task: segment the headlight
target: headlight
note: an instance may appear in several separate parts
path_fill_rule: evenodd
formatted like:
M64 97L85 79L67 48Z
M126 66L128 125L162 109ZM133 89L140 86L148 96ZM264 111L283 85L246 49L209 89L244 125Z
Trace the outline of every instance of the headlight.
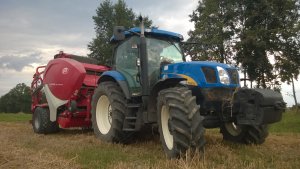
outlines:
M229 76L227 72L224 68L217 66L218 74L220 81L222 84L226 84L226 85L230 84L230 81Z

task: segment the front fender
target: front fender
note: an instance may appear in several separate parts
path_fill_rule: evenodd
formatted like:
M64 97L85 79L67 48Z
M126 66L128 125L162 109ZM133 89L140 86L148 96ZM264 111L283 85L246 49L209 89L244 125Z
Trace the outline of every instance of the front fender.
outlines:
M103 73L99 79L97 83L98 84L102 83L100 82L109 81L113 81L117 83L121 88L124 94L127 99L130 99L131 94L129 90L128 85L125 78L120 72L116 71L107 71Z
M148 105L147 103L148 110L145 115L145 121L148 123L156 122L157 120L156 114L157 110L157 107L153 105L157 105L157 101L158 93L162 90L168 88L177 86L177 85L181 83L179 82L186 81L186 79L182 78L178 76L178 77L163 79L159 80L153 87L150 93L150 96L148 100Z

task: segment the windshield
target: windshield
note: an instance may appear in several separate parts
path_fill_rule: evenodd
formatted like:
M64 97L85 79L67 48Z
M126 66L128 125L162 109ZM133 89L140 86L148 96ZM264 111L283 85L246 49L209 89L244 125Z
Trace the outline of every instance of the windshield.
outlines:
M158 39L150 38L146 38L147 49L148 63L148 76L150 80L150 86L153 86L160 78L160 68L165 65L167 64L174 63L183 62L183 56L178 42L169 41Z
M148 60L149 62L162 63L174 63L183 62L183 58L181 50L178 42L175 42L157 39L152 38L148 38L146 39L147 47Z

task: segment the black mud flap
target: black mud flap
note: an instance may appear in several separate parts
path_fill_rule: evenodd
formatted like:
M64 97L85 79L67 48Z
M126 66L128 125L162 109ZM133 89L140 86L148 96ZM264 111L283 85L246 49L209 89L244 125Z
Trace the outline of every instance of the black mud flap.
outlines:
M236 119L238 124L251 125L260 125L274 123L280 121L282 117L282 114L285 110L285 102L284 102L281 94L272 90L268 89L254 89L240 88L234 95L233 106L232 110L235 115L236 113Z

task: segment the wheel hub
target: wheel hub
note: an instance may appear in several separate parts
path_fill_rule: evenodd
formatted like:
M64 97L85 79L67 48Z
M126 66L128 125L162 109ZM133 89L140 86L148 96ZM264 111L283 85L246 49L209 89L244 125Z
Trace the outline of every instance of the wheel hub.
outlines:
M164 105L163 107L162 105L161 114L161 126L162 130L165 143L168 149L171 150L173 147L173 136L170 131L171 126L170 121L170 119L169 108L168 108Z
M112 124L112 109L111 105L109 105L108 110L108 119L110 124Z
M37 117L34 119L34 124L37 129L40 128L40 123Z
M109 99L108 98L106 95L101 95L97 103L96 110L96 121L98 128L102 134L107 134L109 131L111 127L112 121L112 110Z
M237 125L233 122L229 123L225 123L225 127L228 132L233 136L238 136L242 131L241 127L238 125Z

